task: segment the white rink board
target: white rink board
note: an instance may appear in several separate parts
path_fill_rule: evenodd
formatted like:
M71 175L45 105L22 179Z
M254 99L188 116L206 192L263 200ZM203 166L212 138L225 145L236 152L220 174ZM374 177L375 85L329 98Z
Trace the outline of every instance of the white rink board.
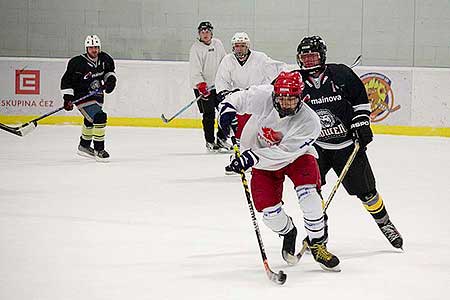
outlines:
M189 83L189 70L187 62L144 61L116 60L116 70L118 77L118 85L113 94L107 96L105 108L109 116L114 117L159 118L162 112L176 112L195 97ZM358 75L374 72L380 73L388 77L391 81L391 87L395 105L401 105L399 109L377 124L386 125L443 127L450 127L450 106L447 101L450 94L450 69L422 68L366 67L356 67L355 70ZM0 58L0 115L38 115L63 105L59 89L59 82L69 59L27 58ZM16 70L38 70L40 74L40 89L39 94L29 95L16 93ZM197 109L192 108L183 113L183 118L201 118ZM61 114L79 115L74 111L69 113L61 111ZM28 105L24 105L26 100Z

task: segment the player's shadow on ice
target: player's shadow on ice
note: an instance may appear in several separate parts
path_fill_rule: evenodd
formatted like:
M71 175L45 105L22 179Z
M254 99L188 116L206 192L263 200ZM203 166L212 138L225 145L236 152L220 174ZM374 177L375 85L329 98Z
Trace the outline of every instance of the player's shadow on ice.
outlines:
M380 250L374 251L360 252L341 254L340 253L339 258L341 258L344 260L349 260L357 258L371 257L380 255L395 254L404 254L404 252L400 250L396 250L392 249L393 250Z
M237 175L227 175L223 174L225 175L212 177L194 178L186 178L172 179L167 181L170 183L188 184L193 183L201 183L208 182L208 184L213 183L228 183L233 182L233 183L242 181L241 180L241 178ZM245 177L250 178L248 175Z
M227 152L221 153L211 153L203 152L205 153L199 152L193 152L187 153L179 152L177 153L168 153L163 155L166 156L173 156L177 157L196 156L208 156L213 157L219 155L219 156L228 154L229 155L232 153L225 153Z

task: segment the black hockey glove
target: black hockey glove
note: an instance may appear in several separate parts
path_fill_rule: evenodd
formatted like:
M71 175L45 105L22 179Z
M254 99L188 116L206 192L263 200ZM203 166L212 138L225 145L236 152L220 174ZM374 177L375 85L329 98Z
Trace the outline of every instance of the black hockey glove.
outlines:
M218 124L222 131L227 138L230 134L229 130L230 126L235 133L236 133L237 129L237 125L236 110L230 103L224 103L219 106L219 113Z
M242 152L239 158L234 158L231 162L230 167L233 171L237 173L241 173L241 171L244 171L250 168L259 162L259 157L251 150L247 150L243 152Z
M105 84L105 91L107 94L111 93L114 89L116 85L116 81L117 81L115 76L109 76L106 81Z
M360 115L353 118L352 123L350 129L352 133L353 137L354 140L358 139L361 149L364 149L373 139L373 135L372 131L370 127L370 119L368 115Z
M74 97L73 95L65 94L63 96L64 101L64 105L63 106L66 111L69 111L73 110L73 106L74 106L72 102L74 101Z

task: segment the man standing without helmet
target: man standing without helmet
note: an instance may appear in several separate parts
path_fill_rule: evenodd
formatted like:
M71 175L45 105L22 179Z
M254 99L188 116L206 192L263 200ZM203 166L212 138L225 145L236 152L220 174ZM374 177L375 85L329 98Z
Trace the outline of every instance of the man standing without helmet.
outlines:
M222 151L231 151L231 146L226 143L226 138L219 128L216 141L214 136L215 110L219 103L214 85L217 70L219 65L226 53L222 42L218 39L213 37L213 25L208 21L202 21L198 27L198 38L191 47L189 57L190 79L196 97L203 96L197 103L199 110L202 115L202 122L207 151L213 152Z

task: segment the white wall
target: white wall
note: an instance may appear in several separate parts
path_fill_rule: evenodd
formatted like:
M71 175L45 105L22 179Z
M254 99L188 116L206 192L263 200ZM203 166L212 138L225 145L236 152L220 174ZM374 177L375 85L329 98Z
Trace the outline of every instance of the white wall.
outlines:
M117 60L116 65L118 84L116 90L111 95L107 95L105 109L110 117L124 117L157 118L163 113L171 115L194 98L193 92L189 86L188 77L188 62L164 62ZM367 67L358 67L354 69L358 75L363 76L369 73L378 73L380 77L390 84L386 86L379 85L380 91L391 89L385 107L399 109L388 114L386 110L374 119L376 124L391 125L443 127L450 127L450 69L417 68ZM0 58L0 115L40 115L62 105L62 98L59 91L59 83L66 66L68 59L7 58ZM16 93L16 70L40 70L40 93L28 95ZM199 118L197 107L192 107L181 116L185 118ZM78 115L77 111L69 112L62 112L59 114ZM380 117L384 120L377 122Z
M172 60L187 60L190 47L197 36L196 28L201 20L209 20L214 24L214 35L222 40L227 50L231 49L230 40L235 31L246 31L249 35L254 48L265 52L274 58L289 63L295 63L296 48L302 37L317 34L322 36L328 44L328 57L330 61L350 63L355 56L362 53L364 65L382 66L450 67L450 1L446 0L295 0L276 1L272 0L229 0L225 1L203 0L136 0L130 1L108 0L0 0L0 56L55 57L69 57L84 51L84 39L86 35L96 33L101 37L103 48L116 58L127 59Z

